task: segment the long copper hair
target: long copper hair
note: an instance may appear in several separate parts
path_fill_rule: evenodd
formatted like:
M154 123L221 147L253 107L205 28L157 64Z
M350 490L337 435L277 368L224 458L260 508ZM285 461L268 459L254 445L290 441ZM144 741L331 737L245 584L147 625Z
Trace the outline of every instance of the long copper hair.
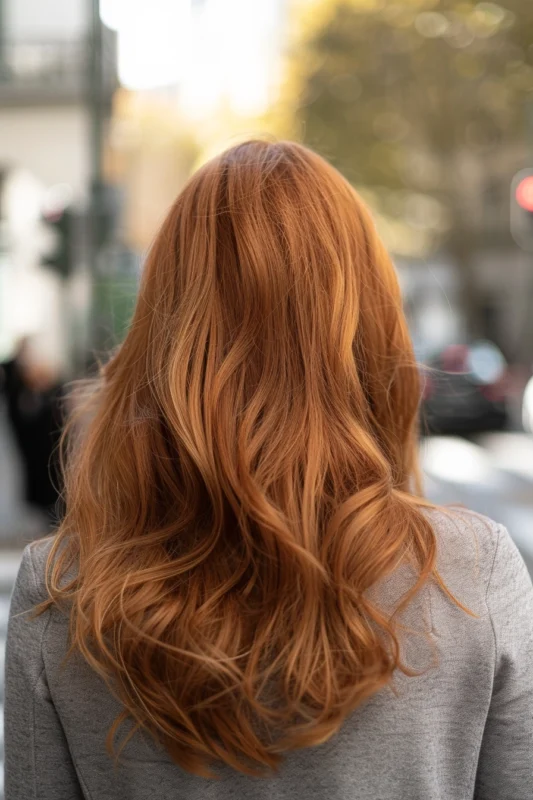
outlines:
M386 615L366 593L405 559L416 565L416 579L400 605L405 607L432 576L449 595L436 570L436 539L422 500L417 494L417 421L419 378L394 269L363 202L351 186L319 156L295 143L250 141L227 150L198 170L175 201L148 255L134 317L126 339L104 368L83 409L86 423L77 439L71 436L65 479L66 513L48 558L49 605L69 603L71 644L106 681L125 709L107 736L111 753L122 722L128 717L164 745L174 761L191 772L209 776L218 761L245 773L262 774L276 767L286 751L327 741L356 707L390 682L396 668L408 672L401 658L397 615ZM76 563L76 576L66 580L67 567Z

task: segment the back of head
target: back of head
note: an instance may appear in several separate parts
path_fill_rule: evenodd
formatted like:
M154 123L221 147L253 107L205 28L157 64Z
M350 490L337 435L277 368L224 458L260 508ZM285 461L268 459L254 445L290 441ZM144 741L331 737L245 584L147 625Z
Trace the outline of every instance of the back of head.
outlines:
M387 683L400 661L394 620L379 616L364 594L408 555L417 562L419 577L404 603L408 603L434 569L435 538L414 494L418 377L394 270L362 202L348 183L318 156L296 144L252 141L228 150L196 173L175 202L148 256L134 319L125 342L105 368L82 445L75 448L67 471L67 513L58 538L52 596L60 600L59 578L68 558L77 556L80 574L70 588L73 640L92 666L109 680L130 716L157 737L182 767L205 775L211 760L222 760L241 771L275 767L284 751L325 741L360 703Z

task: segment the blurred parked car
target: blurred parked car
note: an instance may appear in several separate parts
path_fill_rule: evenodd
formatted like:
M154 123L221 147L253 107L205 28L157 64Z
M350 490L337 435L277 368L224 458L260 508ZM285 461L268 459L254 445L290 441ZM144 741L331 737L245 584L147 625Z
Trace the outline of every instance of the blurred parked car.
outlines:
M437 434L467 434L481 431L500 430L505 427L508 419L507 397L508 367L503 354L492 342L480 341L472 344L449 345L431 358L421 369L423 386L422 407L422 432Z

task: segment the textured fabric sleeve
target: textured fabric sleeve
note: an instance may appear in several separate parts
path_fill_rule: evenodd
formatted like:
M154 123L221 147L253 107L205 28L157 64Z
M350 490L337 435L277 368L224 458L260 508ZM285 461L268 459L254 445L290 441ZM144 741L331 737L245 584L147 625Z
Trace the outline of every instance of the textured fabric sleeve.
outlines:
M476 800L531 800L533 796L533 586L525 564L507 530L500 526L492 569L487 590L487 604L494 632L495 654L495 670L492 696L483 736L476 780Z
M29 545L24 552L12 597L6 647L5 698L5 800L84 800L62 726L50 696L42 656L42 642L50 617L49 611L31 620L31 612L35 604L43 599L43 592L39 591Z

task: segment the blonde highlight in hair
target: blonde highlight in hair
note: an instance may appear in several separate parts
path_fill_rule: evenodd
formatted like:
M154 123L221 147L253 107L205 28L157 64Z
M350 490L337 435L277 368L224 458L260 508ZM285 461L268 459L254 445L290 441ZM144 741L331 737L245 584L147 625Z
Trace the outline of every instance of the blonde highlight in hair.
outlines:
M356 707L389 683L396 668L410 673L400 658L398 619L380 612L365 593L406 559L416 564L418 577L400 605L406 606L432 575L444 587L435 568L436 537L415 493L419 378L393 267L359 196L338 173L315 154L296 144L253 141L232 148L197 171L180 195L157 236L146 263L134 319L124 343L107 364L83 411L91 416L80 441L72 442L66 470L66 514L49 556L49 605L69 603L72 645L105 680L125 708L107 737L110 752L120 724L128 717L159 741L177 764L194 773L210 776L217 761L254 775L276 768L285 752L327 741ZM65 580L69 565L76 563L76 576Z

